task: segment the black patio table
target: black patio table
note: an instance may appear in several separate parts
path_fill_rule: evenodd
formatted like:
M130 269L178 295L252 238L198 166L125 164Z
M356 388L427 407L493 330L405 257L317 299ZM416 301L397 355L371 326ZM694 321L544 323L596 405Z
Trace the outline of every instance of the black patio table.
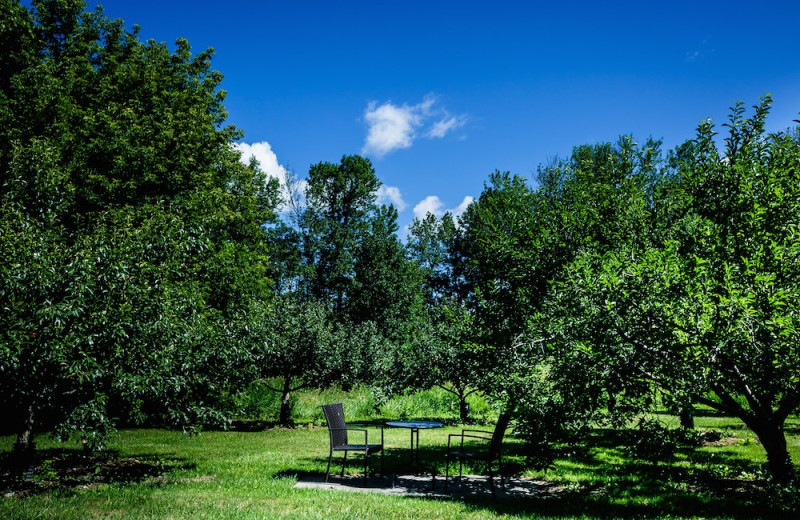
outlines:
M419 430L424 429L431 429L443 427L443 423L434 421L390 421L385 424L390 427L406 428L410 429L410 435L411 459L412 465L415 461L419 464ZM416 434L416 451L414 440Z
M443 427L443 423L435 421L389 421L384 424L389 427L404 428L410 429L411 464L413 466L422 467L419 461L419 431L423 429L431 429ZM435 488L435 483L436 471L432 466L430 472L432 476L432 488ZM416 437L416 451L415 448L415 435ZM394 487L394 477L392 483Z

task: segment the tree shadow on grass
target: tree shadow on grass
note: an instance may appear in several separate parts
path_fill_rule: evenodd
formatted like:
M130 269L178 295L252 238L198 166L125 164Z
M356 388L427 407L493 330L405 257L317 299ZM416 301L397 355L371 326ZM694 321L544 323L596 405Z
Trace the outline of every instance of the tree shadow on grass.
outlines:
M151 480L155 484L162 483L170 472L180 469L193 469L195 465L183 459L151 454L138 455L134 457L120 457L118 452L112 450L100 453L88 453L78 449L59 449L37 449L36 456L36 464L32 480L21 480L12 470L12 453L7 452L0 454L0 494L6 497L22 497L52 492L69 495L80 489L94 488L108 484L118 484L123 485Z
M760 472L761 466L731 450L720 449L709 451L683 447L676 450L676 456L660 460L656 463L631 460L625 453L626 436L622 430L595 430L588 435L585 442L562 447L557 454L557 458L582 466L581 471L589 475L589 480L581 484L571 484L576 492L566 495L562 501L548 502L547 508L564 506L564 514L584 513L606 518L655 517L667 515L746 519L765 518L797 518L797 512L788 513L783 505L774 503L765 482L754 477ZM617 504L625 504L624 511L617 510ZM537 512L556 513L537 509Z
M754 477L762 467L732 450L718 449L711 451L680 448L675 457L655 463L632 461L624 453L624 432L612 430L597 430L588 435L584 442L559 447L556 458L582 467L578 471L589 477L582 482L570 482L551 473L533 484L541 490L521 495L505 494L498 489L498 498L492 498L486 486L486 493L455 493L447 496L435 495L415 499L455 500L477 510L482 509L509 515L536 514L558 518L585 515L594 518L612 519L657 518L666 516L748 520L753 519L798 519L797 511L788 511L787 506L777 503L766 483ZM437 467L437 487L440 486L443 470L444 452L441 447L420 447L421 460ZM523 470L524 446L516 441L505 444L507 459ZM386 461L387 473L398 464L402 467L408 455L407 450L388 450ZM348 458L347 475L363 471L363 459ZM299 478L320 474L304 470L285 470L278 476ZM377 473L378 456L370 456L370 475ZM338 474L342 459L334 457L331 467L332 474ZM465 467L465 474L485 474L482 467ZM327 464L327 456L310 459L313 464Z

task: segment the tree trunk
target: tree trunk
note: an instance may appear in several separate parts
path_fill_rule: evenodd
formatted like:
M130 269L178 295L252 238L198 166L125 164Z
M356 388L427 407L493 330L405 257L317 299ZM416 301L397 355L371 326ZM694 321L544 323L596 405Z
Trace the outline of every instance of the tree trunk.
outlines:
M466 399L466 396L464 392L459 392L459 406L460 420L462 424L466 424L469 419L470 406Z
M291 390L290 386L291 380L290 378L284 378L284 383L282 392L280 414L279 421L281 425L286 427L290 426L291 420Z
M610 414L613 414L616 408L617 400L617 395L615 391L608 390L607 409Z
M781 484L787 484L796 485L798 481L796 473L788 450L784 432L783 425L777 425L770 421L766 420L761 422L756 426L752 428L766 452L767 456L769 472L775 481Z
M17 436L16 442L14 446L14 459L13 464L17 475L28 481L32 480L35 466L34 420L35 408L33 403L29 403L27 407L23 410L22 424Z
M693 410L692 406L688 406L681 409L678 415L680 420L680 424L682 428L687 429L695 429Z

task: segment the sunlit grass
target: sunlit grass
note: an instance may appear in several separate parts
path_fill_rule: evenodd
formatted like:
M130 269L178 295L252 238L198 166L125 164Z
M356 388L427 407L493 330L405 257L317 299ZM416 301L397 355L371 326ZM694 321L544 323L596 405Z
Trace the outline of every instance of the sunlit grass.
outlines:
M674 458L655 464L632 461L615 441L621 437L608 429L592 432L592 442L560 447L553 469L546 471L525 471L523 477L554 482L560 492L543 497L512 501L484 499L426 499L293 488L299 475L324 472L327 460L327 431L321 427L254 431L209 431L190 437L178 432L153 429L122 430L109 445L117 457L151 462L164 469L159 475L102 484L50 489L23 497L7 497L0 500L0 518L18 519L37 518L67 519L102 518L216 518L227 519L274 518L445 519L522 518L778 518L781 513L768 509L770 502L759 479L765 458L760 445L738 421L725 417L700 417L696 420L698 428L714 428L736 436L723 445L679 450ZM421 456L441 469L448 434L458 431L458 426L420 432ZM404 461L408 454L409 431L386 428L387 467ZM36 439L43 459L76 449L75 444L61 444L42 436ZM787 426L793 460L800 460L800 420L793 418ZM510 459L523 463L521 442L512 436L505 443ZM13 445L13 437L0 437L0 449L7 453ZM360 457L346 469L349 473L360 474ZM372 469L377 469L378 457L373 458ZM370 437L379 433L372 425ZM478 473L481 468L467 468Z

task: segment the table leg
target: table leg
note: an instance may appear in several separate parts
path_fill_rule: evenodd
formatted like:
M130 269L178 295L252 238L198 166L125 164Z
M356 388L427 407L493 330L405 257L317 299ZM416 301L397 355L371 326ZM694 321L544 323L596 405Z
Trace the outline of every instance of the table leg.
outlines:
M414 430L412 427L410 430L410 451L411 463L413 466L414 460Z

